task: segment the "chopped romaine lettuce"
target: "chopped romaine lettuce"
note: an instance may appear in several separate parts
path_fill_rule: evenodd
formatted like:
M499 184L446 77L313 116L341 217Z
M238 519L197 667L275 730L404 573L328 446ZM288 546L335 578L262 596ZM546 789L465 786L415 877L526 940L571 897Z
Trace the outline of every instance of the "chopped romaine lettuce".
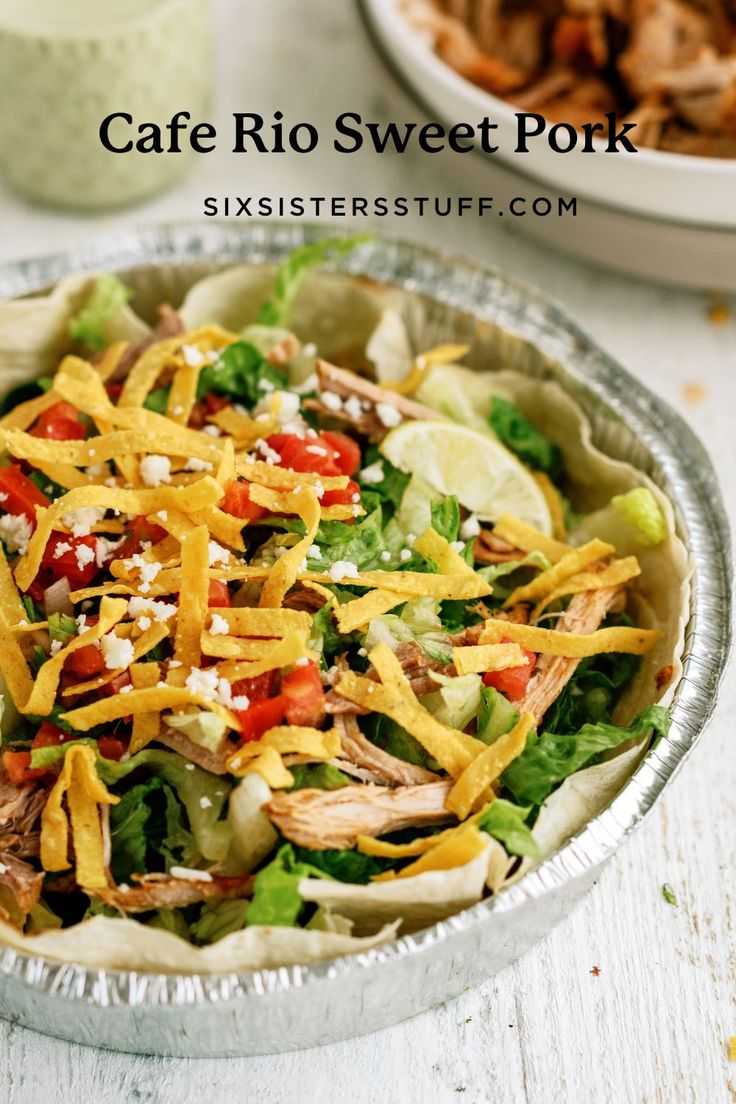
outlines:
M668 532L666 519L652 491L645 487L638 487L628 492L614 497L608 506L584 517L569 535L571 544L580 545L594 537L613 543L620 555L635 555L644 549L663 542L667 538Z
M259 925L292 926L296 924L303 905L298 889L299 881L303 878L314 876L322 878L330 878L327 874L309 863L297 861L293 846L285 843L277 853L274 859L257 874L254 880L253 897L246 910L246 922L248 926Z
M501 442L530 467L543 471L553 479L560 476L563 465L563 457L559 446L545 438L514 404L499 396L494 396L491 401L490 424Z
M298 763L289 767L294 778L294 783L291 789L316 788L326 790L332 790L341 788L351 783L351 779L338 768L329 763L310 764L306 763Z
M197 710L192 712L168 715L164 716L165 722L173 728L184 732L188 739L212 752L218 750L227 731L227 726L222 718L207 710Z
M190 925L189 930L193 942L198 945L204 945L214 943L226 936L242 929L246 926L246 915L249 905L247 900L239 898L209 903L204 905L197 921Z
M311 865L337 881L364 885L369 883L371 878L393 865L390 861L362 854L354 849L341 851L335 850L312 851L295 846L294 851L297 860Z
M51 615L48 619L48 630L52 641L59 641L64 645L73 637L77 635L78 627L76 619L64 613L58 612Z
M174 864L189 866L197 862L198 854L191 835L183 823L183 809L172 789L156 775L144 782L137 784L123 794L119 803L111 807L110 818L111 853L111 871L117 883L128 883L132 875L158 871Z
M128 288L113 274L105 274L97 279L84 307L73 317L69 324L69 333L72 339L79 342L91 351L98 351L103 348L107 342L107 326L110 321L132 296L132 291Z
M439 690L421 697L421 704L430 711L439 722L459 730L465 730L470 721L478 715L481 704L482 679L478 674L470 674L458 677L450 677L433 671L432 676L440 685Z
M449 542L457 541L460 527L460 510L457 498L453 495L446 497L439 502L432 502L430 508L430 523L437 533Z
M519 712L503 694L491 687L483 687L481 694L481 703L477 725L477 737L485 743L491 745L502 735L510 731L519 719Z
M158 414L165 415L167 410L170 387L159 387L150 392L142 405L147 409Z
M653 732L665 737L671 724L667 710L654 704L639 714L629 726L621 727L602 723L584 725L577 733L563 734L544 731L539 735L532 731L529 736L525 750L507 767L502 776L502 784L519 802L539 805L559 783L588 764L599 753L619 746L629 740L638 740Z
M390 509L393 514L401 504L410 476L394 466L389 460L383 457L376 446L371 446L367 451L361 471L357 477L364 499L367 492L377 494L385 508ZM368 471L373 475L381 474L380 480L362 478L362 471Z
M492 801L479 820L478 827L502 842L509 853L534 858L541 858L541 852L526 822L532 807L521 807L501 798Z
M347 237L332 239L324 239L297 247L281 265L276 275L273 298L261 306L257 321L264 326L287 326L290 322L295 300L302 283L309 271L329 259L345 256L359 245L372 239L372 234L357 234Z
M274 389L283 389L286 385L285 377L270 364L254 346L244 341L238 341L224 348L214 363L206 365L200 373L197 391L198 399L211 392L229 396L246 406L253 407L263 398L264 391L261 385L264 381Z

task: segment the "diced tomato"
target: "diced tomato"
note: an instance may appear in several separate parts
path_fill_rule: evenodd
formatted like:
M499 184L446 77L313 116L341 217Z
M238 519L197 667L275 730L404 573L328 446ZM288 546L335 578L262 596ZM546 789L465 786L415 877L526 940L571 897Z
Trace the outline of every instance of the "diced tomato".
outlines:
M352 438L345 434L335 431L326 431L320 432L320 443L327 443L335 451L335 461L341 473L349 476L354 474L361 464L361 452L358 443Z
M344 489L328 490L321 497L320 502L322 506L328 506L342 504L359 504L360 498L360 489L357 483L351 480Z
M130 523L125 542L115 551L115 558L120 559L128 558L141 551L143 543L155 544L163 539L167 534L163 528L150 522L143 516L136 516Z
M81 680L86 680L98 675L105 670L105 661L100 649L93 644L88 644L71 653L65 661L64 666L65 672L73 674Z
M515 702L521 700L524 696L530 679L536 665L537 656L534 652L522 647L521 650L528 662L524 665L502 670L486 672L483 676L484 685L494 688L505 695L510 701ZM504 636L501 640L502 643L511 643L510 638Z
M324 715L325 694L319 670L313 661L302 667L298 667L291 673L283 677L281 683L281 696L287 699L285 714L289 724L313 727L320 723Z
M264 700L272 696L276 686L277 672L272 670L251 678L243 678L232 683L232 696L247 696L251 703Z
M204 396L204 402L210 414L214 414L224 409L230 405L230 399L214 393L210 393Z
M222 505L223 511L235 517L242 518L250 522L255 522L269 513L267 509L251 501L249 484L244 481L234 480L227 485Z
M62 401L55 404L40 415L30 432L31 436L54 440L72 440L83 439L86 435L87 427L79 418L79 411L70 403Z
M0 501L4 510L15 515L24 514L34 528L36 520L35 506L47 507L51 504L47 496L15 465L0 467Z
M282 723L286 712L287 700L282 694L276 697L254 702L245 710L235 711L241 728L241 738L243 743L259 740L267 730Z
M212 579L209 581L208 604L210 608L220 608L231 607L232 604L227 583L220 580Z
M104 386L109 397L115 404L123 391L123 383L119 382L109 382Z
M99 753L103 758L112 760L119 761L128 749L128 740L117 736L105 735L98 738L97 744Z
M42 566L56 578L66 577L73 588L88 586L98 570L96 562L96 538L92 535L78 537L54 533L48 541L42 557ZM92 554L91 560L86 553L80 564L77 553L80 548L87 548ZM60 555L55 555L60 545L64 549Z
M310 437L300 437L295 434L278 433L270 436L266 443L280 455L280 466L299 472L309 472L329 476L338 476L342 473L336 461L337 454L332 446L320 436Z
M31 756L30 751L17 751L5 750L2 754L2 760L4 768L11 782L15 785L23 785L45 776L49 773L43 769L34 769L30 768Z
M66 732L52 723L45 720L40 726L35 735L32 745L32 750L52 746L57 746L77 738L75 735Z

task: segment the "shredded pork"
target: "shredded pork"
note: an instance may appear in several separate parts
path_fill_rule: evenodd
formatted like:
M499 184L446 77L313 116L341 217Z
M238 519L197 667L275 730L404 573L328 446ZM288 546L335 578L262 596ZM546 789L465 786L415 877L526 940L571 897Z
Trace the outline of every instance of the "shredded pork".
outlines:
M106 904L127 913L146 912L154 909L184 907L193 903L217 901L229 898L247 897L251 894L253 878L249 877L237 878L219 878L212 880L198 880L178 878L165 874L148 874L135 878L135 886L113 886L88 892L92 893Z
M358 767L370 772L376 781L389 786L420 785L438 781L438 775L421 767L407 762L394 756L373 744L361 731L354 715L344 714L335 717L334 722L341 739L341 757Z

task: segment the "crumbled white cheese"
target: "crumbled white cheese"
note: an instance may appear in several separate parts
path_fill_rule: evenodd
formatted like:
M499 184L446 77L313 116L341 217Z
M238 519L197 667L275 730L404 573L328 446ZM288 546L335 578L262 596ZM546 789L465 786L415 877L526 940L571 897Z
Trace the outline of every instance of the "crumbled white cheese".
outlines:
M178 417L184 414L184 408L181 404L176 404L172 409L171 413L174 417Z
M309 659L307 656L303 656L296 659L295 664L296 667L306 667L309 663Z
M110 469L107 463L102 462L100 463L92 464L85 469L85 474L91 479L100 481L107 480L110 476Z
M384 476L383 461L377 461L361 470L360 475L361 481L368 484L376 484L382 482Z
M376 404L376 413L380 421L385 427L390 428L398 426L402 420L402 416L398 409L392 404L380 402Z
M92 528L96 523L104 518L106 510L101 507L82 507L65 514L62 519L63 524L69 529L75 537L88 536Z
M16 552L25 556L32 533L32 525L24 514L15 515L7 514L0 517L0 536L11 553Z
M143 631L148 630L151 626L152 622L150 617L144 615L139 618L137 622L138 627Z
M208 544L208 552L209 566L211 567L219 563L223 564L227 564L229 560L229 552L218 543L216 541L210 540Z
M353 503L360 503L361 501L361 497L360 493L356 492L351 497L352 504Z
M206 871L193 869L180 866L172 866L169 871L170 875L178 880L209 882L213 881L212 875Z
M199 799L199 804L201 809L206 809L212 807L212 801L205 795Z
M137 569L140 576L139 588L144 594L149 592L151 584L162 569L162 565L156 561L150 562L146 561L140 553L136 553L126 561L126 565L130 570Z
M274 391L275 387L272 381L264 377L259 380L257 385L258 389L264 392L269 393Z
M65 541L59 541L55 547L53 555L54 558L61 558L65 554L72 550L72 545Z
M380 555L380 559L384 562L388 562L391 558L391 553L387 550L383 550Z
M98 537L95 546L95 559L97 568L102 568L111 555L125 542L124 536L115 542L104 537Z
M172 618L177 612L177 606L172 603L133 596L128 600L128 612L133 619L142 614L150 614L156 622L162 623ZM170 665L175 662L171 660Z
M77 630L80 634L84 629L86 625L87 618L85 613L82 613L76 616Z
M403 548L399 554L399 558L401 562L405 562L410 559L412 554L410 548Z
M191 693L200 695L206 698L212 699L218 691L218 676L215 668L204 670L194 667L185 680L185 684Z
M128 667L134 661L134 648L130 640L118 637L111 633L101 638L100 644L101 649L105 662L105 667L111 670L115 670Z
M277 421L283 426L289 423L298 415L300 408L300 400L298 395L290 391L277 391L274 396L278 403L278 407L276 413Z
M171 482L171 463L169 457L153 454L143 458L140 462L139 469L141 478L146 487L154 488Z
M50 654L52 657L56 655L60 651L63 646L63 642L60 640L52 640L50 647Z
M174 659L170 659L168 662L169 669L173 669L181 667L182 665L181 661Z
M192 457L187 460L183 469L187 472L207 472L212 470L213 463Z
M343 405L342 398L334 392L328 391L324 391L319 395L324 406L329 410L336 412L342 409Z
M452 550L458 553L462 553L464 550L466 544L462 541L454 541L449 543Z
M189 367L195 368L200 366L205 362L205 358L201 351L196 346L188 344L182 344L180 351L184 360L185 364Z
M222 432L220 428L216 425L212 424L208 424L204 426L202 431L206 434L214 438L220 437Z
M128 683L130 684L125 685L120 688L118 692L121 694L130 693L133 689L132 683Z
M156 516L161 520L165 522L168 520L168 511L163 509L156 512Z
M308 557L315 559L321 559L321 550L317 544L312 544L308 551Z
M460 534L464 540L469 540L479 535L481 528L479 520L474 514L470 514L461 525Z
M244 711L248 709L250 705L250 698L246 695L235 695L232 699L232 708L237 711Z
M358 649L358 655L362 657L367 657L367 650L363 647L362 647Z
M333 582L338 582L344 578L354 578L358 577L359 573L357 565L353 562L349 561L336 561L330 568L328 574Z
M357 421L362 417L363 411L360 401L356 395L351 395L348 399L344 401L344 408L346 413L353 419Z
M325 495L325 489L322 483L318 479L313 486L314 493L319 500Z
M327 457L329 454L327 449L321 446L317 445L306 445L305 451L311 454L322 457Z
M211 617L210 628L209 630L212 635L225 635L229 633L229 626L227 620L219 614L213 613Z
M95 551L86 545L80 544L75 549L75 558L80 571L95 560Z
M185 769L191 771L195 770L195 765L190 762L185 764Z

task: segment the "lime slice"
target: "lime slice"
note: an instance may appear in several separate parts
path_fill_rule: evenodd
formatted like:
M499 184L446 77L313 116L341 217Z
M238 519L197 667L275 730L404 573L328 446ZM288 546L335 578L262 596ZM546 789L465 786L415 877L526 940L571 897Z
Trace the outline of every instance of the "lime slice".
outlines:
M462 425L450 422L407 421L389 432L380 446L380 451L390 462L403 471L418 475L443 495L455 495L461 504L481 519L495 521L504 513L511 513L548 535L552 532L551 518L544 497L532 475L506 448L493 438Z

